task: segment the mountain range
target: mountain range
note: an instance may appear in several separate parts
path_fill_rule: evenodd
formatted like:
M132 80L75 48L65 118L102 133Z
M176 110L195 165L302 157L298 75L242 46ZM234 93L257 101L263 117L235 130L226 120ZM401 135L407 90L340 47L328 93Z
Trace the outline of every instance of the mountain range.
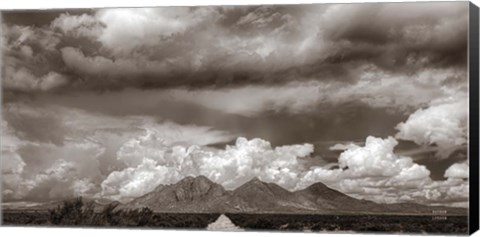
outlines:
M234 190L226 190L220 185L213 182L204 176L196 177L187 177L177 183L168 185L160 185L150 192L127 203L118 205L115 209L132 210L147 207L156 212L199 213L267 213L290 214L418 214L446 213L450 215L466 215L468 209L438 206L429 206L413 203L381 204L366 200L361 200L354 198L328 187L322 183L316 183L302 190L291 192L276 184L263 182L256 177Z

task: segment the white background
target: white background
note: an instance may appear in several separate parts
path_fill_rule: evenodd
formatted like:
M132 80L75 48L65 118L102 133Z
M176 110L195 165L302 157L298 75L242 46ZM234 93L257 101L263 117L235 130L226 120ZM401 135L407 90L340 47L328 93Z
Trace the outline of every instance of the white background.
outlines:
M172 5L176 6L187 5L218 5L281 4L320 3L338 3L367 2L388 2L390 1L372 0L364 0L360 1L344 0L336 1L300 0L296 1L292 0L204 0L200 1L190 0L161 1L155 0L80 0L76 1L42 0L0 0L0 9L40 9L63 8L84 8L107 7L125 7L158 6L167 6ZM130 237L133 235L141 235L142 237L159 236L170 236L174 235L177 237L187 236L204 237L218 237L222 236L233 237L238 236L261 237L265 236L276 237L296 237L308 235L311 236L327 236L327 234L291 233L279 232L275 233L269 232L216 232L198 231L148 230L89 229L49 228L36 228L14 227L0 227L0 236L35 236L47 236L51 237L60 236L76 237L113 235L121 237ZM337 234L331 233L328 236L343 237L352 236L351 234ZM389 235L381 235L365 234L364 236L374 237L387 236ZM480 0L471 0L478 6L480 6ZM473 236L480 237L480 231Z

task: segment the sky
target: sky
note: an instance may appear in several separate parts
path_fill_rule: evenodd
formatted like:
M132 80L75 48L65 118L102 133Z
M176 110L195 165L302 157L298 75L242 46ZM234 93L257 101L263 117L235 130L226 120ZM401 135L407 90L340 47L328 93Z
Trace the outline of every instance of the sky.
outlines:
M468 2L431 2L424 3L338 4L142 8L111 8L82 10L2 11L2 157L2 202L27 201L36 202L56 200L79 196L127 201L154 190L157 185L175 183L185 177L203 175L231 190L256 177L266 182L274 182L291 191L300 190L318 181L354 197L382 203L413 202L431 205L468 206L468 77L467 72Z

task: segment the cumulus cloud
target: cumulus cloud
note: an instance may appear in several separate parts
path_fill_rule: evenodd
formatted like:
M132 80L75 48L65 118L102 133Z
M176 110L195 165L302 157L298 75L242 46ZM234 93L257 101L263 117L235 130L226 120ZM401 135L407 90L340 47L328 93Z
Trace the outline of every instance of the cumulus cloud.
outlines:
M335 188L354 196L370 199L380 202L398 202L398 199L388 199L387 195L421 187L432 182L429 176L430 172L423 166L414 163L411 158L399 156L393 153L393 147L398 143L391 137L384 140L379 138L369 137L364 148L353 144L340 156L339 161L340 169L327 169L320 167L305 168L297 158L308 156L313 152L313 146L309 144L287 146L272 148L269 142L259 139L246 140L245 138L238 138L234 146L228 146L224 149L206 149L196 146L179 146L169 147L151 138L151 133L135 139L148 140L152 143L137 143L135 160L129 153L125 158L121 152L117 159L123 159L130 164L128 168L111 174L102 184L103 194L115 198L136 197L152 190L158 185L173 183L189 175L203 175L229 189L233 189L254 177L258 177L264 181L276 183L290 190L298 190L316 182L323 182ZM131 147L131 142L125 144ZM152 151L152 147L158 148Z
M430 172L425 166L417 164L409 157L398 155L394 153L394 148L398 143L394 138L390 137L383 139L370 136L366 138L364 146L353 144L342 145L338 144L333 147L337 149L344 149L338 159L339 168L335 169L326 169L322 167L317 167L309 170L298 185L298 188L302 188L316 182L323 182L346 193L357 197L369 199L379 202L391 202L388 196L392 193L402 193L406 190L413 188L418 189L431 182ZM394 202L400 201L395 198Z
M467 97L460 97L442 101L435 102L429 107L425 109L419 109L409 116L408 120L397 125L396 129L400 131L396 135L397 139L410 140L420 145L434 145L438 146L437 156L441 158L446 158L453 152L466 144L468 140L468 101Z
M323 182L331 187L358 198L371 200L381 203L411 202L430 203L445 205L465 206L465 197L468 197L468 183L452 175L452 169L458 168L454 165L446 171L447 181L433 181L430 177L430 172L425 166L417 164L409 157L397 155L393 150L398 141L391 137L385 139L368 137L364 146L352 144L345 146L345 151L340 155L338 163L339 168L315 167L304 167L298 158L311 156L314 147L309 144L272 147L269 142L257 138L250 140L238 138L234 146L227 146L223 149L208 148L196 146L167 146L148 132L124 144L131 152L119 153L117 158L123 161L129 167L111 173L102 183L102 195L115 199L126 200L145 194L161 184L172 184L189 175L203 175L229 189L233 189L255 177L267 182L272 182L290 190L298 190L317 182ZM132 144L136 145L134 150Z
M468 159L467 161L452 164L445 172L444 176L448 180L434 181L422 188L424 189L412 191L410 196L421 202L428 203L432 205L447 205L467 208L469 204L469 170Z
M446 180L433 180L429 177L430 172L425 166L417 164L409 157L399 155L394 153L394 148L398 143L394 138L390 137L386 139L368 137L364 146L349 144L344 145L338 144L333 147L344 150L339 156L339 169L329 169L318 167L309 170L299 184L302 187L319 181L357 198L372 200L381 203L412 202L434 205L445 205L463 207L467 207L469 191L468 176L468 162L457 163L450 166L445 172Z
M128 198L137 197L146 193L145 190L151 191L159 185L172 179L171 176L175 174L168 171L171 171L163 166L157 166L154 160L144 159L141 164L135 167L130 167L121 171L113 171L102 183L102 195L107 197Z
M428 177L430 173L425 167L414 164L411 158L398 156L393 151L394 147L399 143L394 138L390 137L384 140L380 138L371 137L367 137L364 147L356 145L349 145L347 149L340 155L339 160L340 168L345 168L349 178L360 178L372 176L380 176L392 177L398 175L400 175L394 179L400 181L420 180Z
M127 164L128 168L110 174L102 184L102 194L118 198L135 197L151 191L160 184L168 184L176 182L187 176L196 175L203 175L229 189L233 189L253 178L258 177L265 181L277 183L287 188L293 189L298 179L298 171L303 168L297 158L309 156L313 151L313 146L309 144L285 146L272 148L269 142L258 138L250 140L243 138L238 138L233 146L228 146L224 149L207 148L198 146L166 146L164 142L156 138L150 131L144 135L133 139L125 144L118 152L117 158Z
M444 177L449 178L453 178L468 179L469 177L469 166L468 162L464 162L462 163L456 163L450 166L445 172Z

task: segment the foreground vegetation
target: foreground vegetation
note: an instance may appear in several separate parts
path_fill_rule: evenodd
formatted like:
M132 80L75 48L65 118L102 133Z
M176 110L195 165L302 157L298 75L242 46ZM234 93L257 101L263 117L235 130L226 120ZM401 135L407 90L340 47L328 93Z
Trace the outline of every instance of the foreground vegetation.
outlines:
M101 211L96 211L93 202L85 202L80 198L63 202L63 205L57 207L46 212L33 211L29 212L24 211L20 212L3 212L3 225L24 225L47 226L55 225L56 226L79 226L102 227L149 227L172 228L206 228L208 224L214 221L218 218L219 214L188 214L166 213L155 213L148 208L144 208L135 210L116 210L117 204L112 204L106 205Z
M242 228L260 230L293 230L332 231L379 232L404 233L447 233L466 234L468 230L468 217L464 216L452 216L437 218L430 216L402 216L380 215L289 215L267 214L225 214L230 218L233 223Z
M439 218L435 218L431 216L402 216L380 215L293 215L271 214L230 214L225 214L235 225L247 230L286 230L301 231L305 230L320 231L340 231L408 233L437 233L466 234L468 229L468 218L464 216L450 216ZM133 210L120 210L116 208L118 204L109 204L100 209L94 209L94 202L84 202L81 198L64 202L59 206L46 212L32 211L7 211L3 213L3 225L57 226L116 227L173 228L186 228L203 229L216 220L220 214L163 213L155 213L148 208Z

